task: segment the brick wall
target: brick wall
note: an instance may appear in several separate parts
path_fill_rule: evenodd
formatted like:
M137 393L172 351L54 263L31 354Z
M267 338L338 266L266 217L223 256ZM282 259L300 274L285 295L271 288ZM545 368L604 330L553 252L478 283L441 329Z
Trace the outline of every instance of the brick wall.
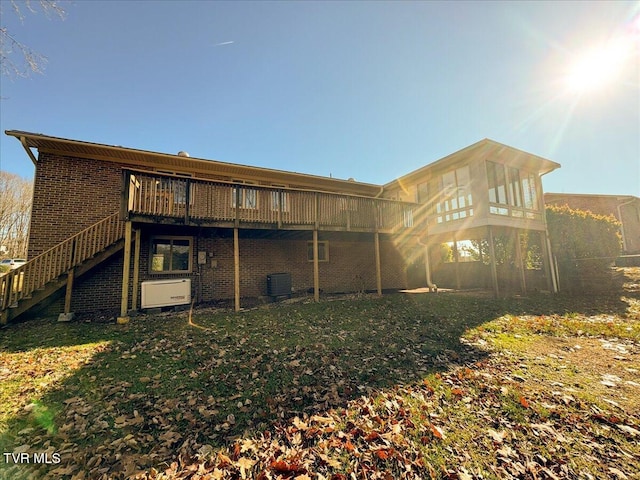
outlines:
M213 229L198 233L191 229L153 227L146 230L141 237L140 281L190 277L192 281L192 294L197 300L199 287L201 291L201 300L205 302L234 298L234 268L232 231ZM304 292L313 287L313 263L307 260L307 239L265 238L245 238L240 238L240 290L242 298L252 298L267 295L266 277L269 273L291 272L294 292ZM321 234L321 240L329 239L329 262L320 262L320 287L324 293L348 292L376 289L374 243L361 238L354 240L337 239L330 233ZM78 313L106 310L115 314L119 313L122 278L123 255L119 253L80 278L75 283L71 310ZM192 273L179 275L153 274L149 272L149 251L151 236L158 235L194 235L193 262L194 268ZM382 282L384 289L406 288L406 271L404 259L391 240L380 239ZM63 299L58 299L45 312L50 315L56 315L63 310ZM207 265L197 266L197 250L213 253L213 257L208 257ZM214 268L211 263L212 259L218 264ZM140 306L140 292L137 291L138 302Z
M288 272L292 277L292 286L295 292L304 292L313 287L313 263L307 260L307 244L312 239L311 232L296 234L294 238L288 238L285 232L260 232L261 238L256 238L255 232L240 230L239 248L240 258L240 297L259 297L267 294L266 276L273 273ZM152 235L193 235L193 259L194 271L188 276L192 279L193 295L197 295L197 290L200 283L202 301L234 298L234 262L232 229L202 229L199 233L194 229L154 227L145 231L141 240L140 281L173 278L177 275L158 275L149 272L149 260L150 242ZM320 241L327 241L329 246L329 262L319 262L320 288L325 292L349 292L361 290L375 290L376 284L373 235L338 235L322 231L319 236ZM381 239L381 259L383 288L406 288L406 271L402 255L397 251L392 242ZM197 266L197 251L207 252L207 265Z
M42 153L36 170L34 182L34 194L28 250L28 257L32 258L83 229L116 212L120 205L121 165L103 161L72 158Z
M33 208L29 244L29 258L33 257L118 210L120 206L120 198L123 164L59 156L41 153L36 171ZM292 286L297 293L313 287L313 263L307 260L307 244L312 238L312 232L274 232L241 230L240 247L240 291L242 297L255 297L267 295L266 276L271 273L288 272L292 274ZM233 232L229 229L212 229L144 225L141 242L140 281L173 278L175 275L156 275L149 272L150 239L152 235L188 235L193 237L193 272L188 275L192 280L192 294L197 298L199 288L202 301L234 298L234 284ZM319 239L329 243L329 262L320 262L320 287L325 293L376 290L376 278L373 234L360 234L320 232ZM75 281L71 308L76 314L100 310L119 311L122 280L123 253L120 252ZM403 288L407 286L405 259L397 249L391 237L381 235L380 245L383 289ZM61 313L64 299L59 298L45 312L49 314ZM197 251L213 253L204 266L197 267ZM218 264L214 267L210 264L212 260Z

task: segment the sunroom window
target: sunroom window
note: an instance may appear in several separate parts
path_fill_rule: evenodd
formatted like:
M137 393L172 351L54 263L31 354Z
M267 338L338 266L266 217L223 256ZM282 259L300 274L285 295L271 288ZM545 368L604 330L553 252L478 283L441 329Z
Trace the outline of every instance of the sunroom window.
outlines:
M487 172L489 205L489 212L493 214L540 220L537 189L537 176L532 173L526 172L514 167L508 167L498 162L486 161Z
M440 200L436 205L436 214L437 223L440 223L463 219L468 217L473 216L473 203L470 182L470 174L468 165L457 169L447 172L440 177Z

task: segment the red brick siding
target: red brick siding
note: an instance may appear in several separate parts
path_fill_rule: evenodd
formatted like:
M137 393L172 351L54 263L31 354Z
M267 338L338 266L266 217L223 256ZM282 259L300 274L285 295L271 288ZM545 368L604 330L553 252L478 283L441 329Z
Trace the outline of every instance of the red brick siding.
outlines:
M288 272L292 274L292 285L295 292L304 292L313 287L313 263L307 261L307 239L255 238L240 238L240 291L243 298L252 298L267 295L266 276L271 273ZM149 273L149 256L151 232L141 235L140 281L189 276L192 280L192 294L197 300L198 282L197 250L213 252L214 256L208 258L208 264L200 267L202 295L201 301L209 301L234 298L233 238L226 236L206 236L194 237L193 273L184 275L158 275ZM348 241L342 240L329 240L330 262L320 262L320 288L326 293L359 291L362 287L366 290L376 290L374 246L373 241ZM100 310L119 311L122 280L122 252L76 280L71 309L78 314ZM381 240L381 264L383 289L406 288L406 275L403 257L396 249L392 242ZM52 315L60 313L63 307L62 298L49 307L47 313ZM216 267L211 267L211 260L218 262ZM173 230L162 234L176 234ZM140 301L139 289L136 293Z
M41 153L36 171L33 209L30 232L29 257L33 257L118 210L120 201L123 164L53 155ZM197 297L197 289L201 280L201 299L205 301L234 298L234 280L233 238L230 230L189 228L185 227L144 226L141 244L140 281L176 277L172 275L157 275L149 273L149 254L150 238L153 234L172 235L188 235L193 237L193 253L192 294ZM292 286L297 293L313 287L313 263L307 260L307 243L312 237L311 231L291 238L273 231L262 239L241 230L240 247L241 297L255 297L266 295L266 276L271 273L288 272L292 274ZM320 240L329 241L329 262L320 262L320 287L325 293L376 289L376 279L373 234L352 235L320 232ZM121 252L75 281L71 309L77 313L105 310L119 311L121 291L123 256ZM405 261L389 237L381 236L380 245L383 289L405 288L407 284ZM213 253L198 275L197 254L198 250ZM48 308L47 313L56 314L62 311L64 299L59 299ZM218 262L216 267L211 267L211 260Z
M292 287L296 293L313 287L313 263L307 260L307 239L261 238L246 238L242 236L239 240L240 266L240 292L242 297L259 297L267 294L266 276L273 273L287 272L292 274ZM194 272L189 275L192 279L193 293L195 296L199 279L201 283L203 301L234 298L234 270L233 239L230 231L212 230L210 235L194 236L193 257ZM320 262L320 288L326 292L346 292L358 290L364 286L364 290L374 290L376 286L374 249L372 241L350 241L329 239L329 262ZM391 242L381 240L381 256L383 288L404 288L406 284L404 261ZM142 236L141 245L140 276L141 281L176 277L173 275L159 275L149 273L150 232ZM207 265L197 266L197 251L207 251ZM332 236L321 232L321 240ZM155 234L176 234L172 231L159 232ZM196 273L199 269L200 279Z
M29 241L28 256L32 258L78 232L117 211L120 205L121 165L108 162L65 157L42 153L39 158L34 181L34 194Z

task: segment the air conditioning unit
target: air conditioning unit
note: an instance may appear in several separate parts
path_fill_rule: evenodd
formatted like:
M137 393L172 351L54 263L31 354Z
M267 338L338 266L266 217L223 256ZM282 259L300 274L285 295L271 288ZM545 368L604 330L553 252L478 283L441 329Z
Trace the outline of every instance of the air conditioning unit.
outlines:
M191 301L191 279L177 279L150 281L145 281L141 283L141 308L153 308L189 304Z
M275 297L278 296L285 296L283 295L291 296L291 289L292 285L291 280L291 273L275 273L273 274L267 275L267 295Z

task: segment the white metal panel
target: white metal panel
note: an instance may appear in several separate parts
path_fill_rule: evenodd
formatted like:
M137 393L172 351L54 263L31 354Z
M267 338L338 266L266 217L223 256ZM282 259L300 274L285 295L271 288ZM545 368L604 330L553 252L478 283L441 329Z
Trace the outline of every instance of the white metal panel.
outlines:
M182 279L176 279L149 281L142 282L141 287L141 308L152 308L188 304L191 302L191 279L180 278Z

